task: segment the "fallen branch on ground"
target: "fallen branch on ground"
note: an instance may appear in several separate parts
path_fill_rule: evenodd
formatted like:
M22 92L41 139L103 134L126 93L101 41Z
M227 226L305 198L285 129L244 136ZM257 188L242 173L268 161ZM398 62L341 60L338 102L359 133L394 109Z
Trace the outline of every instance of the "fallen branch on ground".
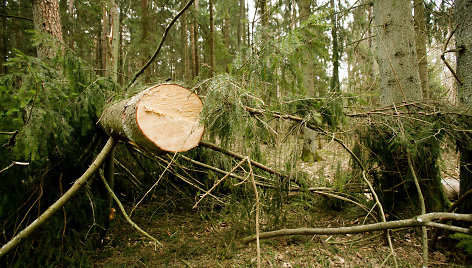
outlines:
M466 234L472 234L472 229L460 227L432 222L436 220L448 219L451 220L472 222L472 214L461 214L451 213L435 212L422 215L409 219L385 222L355 226L331 228L309 228L287 229L276 230L276 231L263 232L259 234L259 239L265 239L279 236L296 235L324 235L347 234L351 234L376 231L391 229L396 229L408 227L420 227L425 226L445 229ZM256 240L256 235L252 235L242 239L241 244L245 245Z

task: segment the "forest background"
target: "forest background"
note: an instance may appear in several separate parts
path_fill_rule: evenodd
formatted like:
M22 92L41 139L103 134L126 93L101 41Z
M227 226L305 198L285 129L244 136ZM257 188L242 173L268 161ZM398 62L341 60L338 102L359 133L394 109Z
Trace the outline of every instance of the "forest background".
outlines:
M430 212L446 211L452 207L441 185L442 174L448 169L442 160L446 155L458 163L456 179L460 181L458 212L471 214L472 202L467 197L472 186L470 131L471 83L471 2L466 0L450 1L351 1L268 0L193 1L187 10L188 1L142 1L2 0L0 15L0 116L1 166L0 195L1 243L5 244L63 194L84 171L107 140L98 123L103 107L157 83L179 83L200 95L205 105L201 118L206 130L204 138L222 151L231 150L273 169L255 171L255 192L247 177L254 172L231 157L218 155L211 146L200 146L184 154L152 157L123 143L118 145L114 158L119 170L113 189L134 209L143 200L159 200L157 192L178 196L194 203L225 174L233 173L232 179L220 184L199 208L204 215L226 208L246 221L246 226L232 237L253 234L259 217L269 219L268 230L284 226L284 216L293 191L308 205L315 191L334 196L327 206L341 209L347 202L359 204L384 220L394 220ZM74 261L78 244L99 248L109 227L110 202L98 172L82 191L44 226L1 262L8 264L54 264ZM339 159L333 160L331 178L317 179L301 167L325 160L319 149L334 141L346 149L351 159L347 168ZM265 204L254 222L253 200ZM61 255L39 250L50 245L60 249ZM458 241L468 241L469 235L456 235ZM363 194L373 189L379 198ZM184 10L174 24L170 24L180 10ZM470 251L471 243L462 242ZM152 196L142 195L152 189Z

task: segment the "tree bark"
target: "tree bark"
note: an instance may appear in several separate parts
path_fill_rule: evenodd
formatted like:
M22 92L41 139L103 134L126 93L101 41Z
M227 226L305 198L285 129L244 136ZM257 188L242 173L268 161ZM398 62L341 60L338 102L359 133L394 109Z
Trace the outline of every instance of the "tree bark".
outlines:
M424 100L430 98L427 60L426 47L426 37L427 39L426 31L426 27L424 9L424 5L423 0L414 0L414 13L415 29L416 45L417 57L419 68L419 74L421 82L421 86Z
M338 36L337 21L336 9L335 5L334 0L330 0L330 4L332 9L333 14L331 16L331 20L332 26L331 30L332 38L332 54L333 72L332 77L330 83L330 88L331 92L339 92L339 46L338 39L337 34Z
M238 49L241 49L245 41L245 36L244 31L245 33L244 21L246 20L245 5L245 0L239 0L239 17L237 30L238 40Z
M456 48L458 51L456 55L457 65L457 75L460 81L458 90L459 104L463 107L465 111L470 111L472 108L472 17L471 13L472 7L472 1L468 0L456 0L454 4L454 10L455 20L457 24L456 36ZM460 153L460 196L464 195L468 190L472 189L472 147L470 144L471 135L468 133L462 136L462 140L458 141L458 145ZM459 211L465 213L472 213L472 198L464 202L459 207Z
M377 37L376 48L376 56L379 67L380 85L380 103L384 106L388 106L399 102L421 100L422 94L417 61L415 40L413 23L411 13L412 9L410 0L377 0L374 5L374 26L378 30L374 33Z
M319 156L317 152L317 133L309 128L305 127L303 130L304 138L301 157L303 161L308 162L315 162L319 160ZM307 97L315 97L314 80L314 65L311 53L305 50L304 54L303 73L303 82ZM299 10L300 24L304 21L309 18L310 12L310 1L306 0L297 0Z
M146 44L148 39L150 24L149 4L148 0L141 0L141 33L141 42L142 44ZM144 46L142 52L143 56L141 60L142 61L141 65L145 65L149 58L150 52L146 47L147 46ZM151 68L147 68L147 69L144 74L144 79L147 84L150 81L151 73Z
M100 122L105 131L111 136L127 141L132 142L150 151L159 153L163 151L174 152L181 152L189 150L197 146L202 136L204 128L199 121L200 115L203 105L199 97L195 94L187 89L175 84L164 84L151 87L128 99L123 100L108 107L104 111Z
M59 5L58 0L33 0L33 13L34 29L38 32L49 35L53 38L55 42L63 43L63 39L61 22L59 10ZM50 58L55 56L55 52L54 48L42 45L39 45L37 48L38 57L43 58Z
M186 82L190 76L189 74L189 70L191 70L189 62L189 55L188 50L189 52L188 37L187 16L185 12L183 15L182 13L181 24L181 44L182 42L181 51L181 56L183 64L181 64L182 68L182 79L185 83ZM182 7L184 7L187 1L183 0L182 3Z
M101 66L102 76L104 76L108 75L109 67L108 63L109 61L109 49L107 37L107 34L109 27L108 13L107 10L106 3L104 3L102 9L102 16L101 47L101 56L102 54L101 62Z
M209 28L210 26L209 33L209 43L210 52L209 50L210 56L210 66L213 71L215 68L214 39L214 21L213 4L213 0L209 0L209 24L210 22Z
M198 39L198 19L197 21L198 15L198 0L194 0L194 19L192 25L191 33L192 51L192 73L193 77L191 78L194 78L199 75L199 68Z
M114 82L118 84L118 69L119 57L120 53L119 52L120 30L120 14L118 11L118 5L115 0L110 0L111 18L112 38L111 49L111 53L112 77Z

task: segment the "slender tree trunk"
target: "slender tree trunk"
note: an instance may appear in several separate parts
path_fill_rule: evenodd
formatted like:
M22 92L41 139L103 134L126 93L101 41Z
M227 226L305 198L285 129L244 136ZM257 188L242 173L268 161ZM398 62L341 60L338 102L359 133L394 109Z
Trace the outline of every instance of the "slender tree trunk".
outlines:
M195 77L199 75L199 70L200 64L199 55L198 36L198 27L199 7L199 2L200 1L196 0L194 2L195 10L195 14L193 26L193 34L194 38L193 43L194 41L193 48L193 57L194 65Z
M113 81L118 84L118 75L119 57L120 53L119 52L120 30L120 21L118 9L118 5L115 0L110 0L111 18L112 34L111 57L112 73Z
M317 151L317 136L316 132L310 129L305 127L303 131L304 135L304 140L302 150L302 160L308 162L314 162L320 160ZM305 52L304 58L305 62L303 64L303 82L307 97L315 97L314 80L314 64L310 54L311 53ZM301 23L309 17L311 12L310 7L310 0L298 0L297 2L299 9L299 14Z
M124 62L125 50L122 48L124 47L123 40L123 14L127 14L123 11L123 6L120 7L119 16L119 51L118 70L119 74L118 75L118 83L123 86L124 80Z
M209 50L210 56L210 66L212 70L212 72L215 68L215 63L214 44L214 27L213 0L209 0L209 13L210 19L209 17L210 22L209 39L209 46L210 52Z
M6 17L2 17L2 46L0 60L0 73L5 74L7 73L7 67L4 65L7 61L8 47L7 26ZM6 7L6 1L4 0L2 2L2 8L1 10L2 14L7 14Z
M245 19L246 21L245 6L245 0L239 0L239 16L237 32L238 38L238 49L241 49L243 44L244 44L245 39L244 34L245 29L244 24Z
M336 7L335 6L334 0L330 0L330 3L332 10L333 13L331 17L332 26L331 30L332 38L332 56L333 72L332 77L330 83L330 88L331 92L339 92L339 49L337 33L338 32L337 25Z
M261 23L264 29L265 28L268 26L268 18L267 5L267 0L257 0L258 8L259 15L261 16Z
M34 27L36 31L45 34L49 35L53 38L55 42L63 43L62 27L61 22L59 8L59 4L58 0L33 0L33 15ZM37 48L38 57L43 58L50 58L55 56L55 52L54 48L42 45L39 45Z
M147 44L148 42L148 37L149 33L150 23L149 18L150 20L149 9L149 1L147 0L141 0L141 43L143 44ZM142 64L140 65L144 66L147 61L148 61L150 52L148 48L144 45L142 52L143 58L140 60L142 60ZM145 82L147 83L149 82L152 75L152 70L151 66L145 70L144 77Z
M456 0L454 4L454 10L455 20L458 26L455 34L456 40L456 49L460 51L456 53L457 65L457 74L460 81L458 88L459 105L463 107L465 111L470 111L472 108L472 17L471 13L472 7L472 1L468 0ZM458 141L458 145L460 153L460 194L461 196L469 190L472 189L472 149L470 142L472 135L469 133L463 135L463 140ZM458 208L461 213L472 213L472 199L469 198L469 200L465 202Z
M424 9L424 5L423 0L414 0L414 14L415 26L416 46L417 56L419 68L419 75L420 77L423 96L424 99L429 99L430 97L429 87L428 68L427 64L426 43L426 37L427 39L426 31L426 27Z
M195 56L195 25L192 21L192 23L190 23L190 51L189 55L190 59L189 58L191 73L190 79L192 79L197 76L196 75Z
M183 82L184 80L186 83L190 76L189 72L191 72L191 67L189 63L189 55L188 50L189 52L188 37L187 17L186 13L183 13L181 19L181 44L182 42L181 51L181 55L183 63L182 78ZM186 3L186 1L184 0L182 3L182 7L184 7Z
M109 65L108 66L109 58L109 49L107 37L109 26L108 14L106 4L105 2L102 8L102 21L101 42L101 52L102 56L101 61L102 76L106 76L108 75Z

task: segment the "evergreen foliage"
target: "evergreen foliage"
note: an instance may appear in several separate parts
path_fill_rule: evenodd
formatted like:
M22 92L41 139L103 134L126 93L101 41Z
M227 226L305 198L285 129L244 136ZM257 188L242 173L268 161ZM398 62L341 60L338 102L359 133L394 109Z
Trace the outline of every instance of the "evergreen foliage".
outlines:
M60 196L87 166L100 139L100 132L96 123L106 101L115 89L115 85L108 79L98 77L90 66L68 49L58 48L55 58L44 60L29 56L19 51L8 63L10 73L2 77L0 83L0 129L10 131L20 131L14 138L2 136L1 166L7 166L13 161L28 162L28 166L14 166L1 174L0 199L0 219L6 235L1 238L2 243L16 231L25 226ZM37 246L61 243L64 251L72 249L68 245L75 244L77 237L70 235L69 228L83 228L90 223L90 210L85 209L92 199L96 210L103 202L90 192L85 196L80 197L63 209L64 214L53 218L51 223L38 231L49 239L32 240ZM19 263L24 263L29 265L47 263L54 265L63 262L71 252L57 255L51 254L33 259L29 258L29 250L24 250L19 256ZM66 241L62 235L49 236L64 227L68 235ZM63 217L67 217L67 229L64 225L64 221ZM43 43L48 41L43 36Z

